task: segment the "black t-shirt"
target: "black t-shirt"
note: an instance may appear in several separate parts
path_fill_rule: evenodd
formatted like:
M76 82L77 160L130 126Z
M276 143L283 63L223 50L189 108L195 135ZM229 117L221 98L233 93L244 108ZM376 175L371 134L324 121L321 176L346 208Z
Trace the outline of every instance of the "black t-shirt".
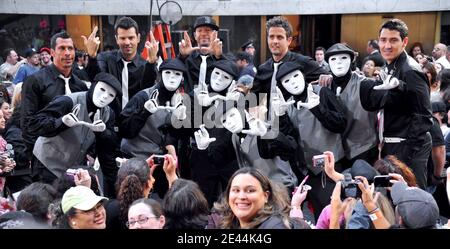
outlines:
M440 128L438 120L434 117L432 117L433 119L433 124L430 130L430 132L432 140L432 148L441 146L445 145L444 137ZM434 173L434 166L432 157L432 153L430 153L427 165L427 179L428 185L431 185L432 181L432 176Z

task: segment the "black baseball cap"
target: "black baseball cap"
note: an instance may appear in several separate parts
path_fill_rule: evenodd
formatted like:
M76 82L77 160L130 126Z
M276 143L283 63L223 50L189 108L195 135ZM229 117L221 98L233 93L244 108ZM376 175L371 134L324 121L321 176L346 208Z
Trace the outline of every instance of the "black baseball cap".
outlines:
M198 27L205 26L211 27L214 30L218 31L219 29L219 28L216 23L214 19L210 16L201 16L197 18L194 23L194 32Z

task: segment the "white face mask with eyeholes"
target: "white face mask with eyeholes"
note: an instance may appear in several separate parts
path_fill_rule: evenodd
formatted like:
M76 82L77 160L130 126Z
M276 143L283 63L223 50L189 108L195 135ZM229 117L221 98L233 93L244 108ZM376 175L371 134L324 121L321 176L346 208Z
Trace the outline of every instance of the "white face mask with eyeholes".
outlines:
M340 77L345 75L349 71L351 63L351 56L346 53L340 53L342 54L338 54L330 56L328 60L329 65L332 72L335 76Z
M298 95L302 93L304 91L305 87L305 82L304 77L300 70L295 70L282 77L281 82L282 86L291 94L294 95Z
M116 96L117 93L115 89L111 86L104 82L100 81L99 80L95 86L93 93L93 104L99 108L102 108L108 105L113 101Z
M243 116L242 118L241 114L238 109L234 107L227 111L222 118L222 123L224 127L228 130L233 133L238 133L242 131L244 127L243 120Z
M174 91L179 88L180 85L183 79L183 75L182 71L175 70L169 69L166 69L162 70L162 80L164 85L166 89L170 91Z
M225 89L230 86L231 82L232 82L233 78L230 74L218 68L214 68L211 74L210 84L213 90L217 92L223 91Z

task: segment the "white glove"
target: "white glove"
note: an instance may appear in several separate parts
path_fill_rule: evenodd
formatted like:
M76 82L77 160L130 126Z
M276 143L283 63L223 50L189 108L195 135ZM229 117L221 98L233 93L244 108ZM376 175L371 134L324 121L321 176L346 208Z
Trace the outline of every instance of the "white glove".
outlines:
M172 111L172 115L176 117L178 120L182 120L186 119L187 115L186 114L186 107L181 101L177 103L174 110Z
M199 150L206 150L210 143L216 141L216 138L210 138L209 135L208 131L205 129L205 125L203 123L199 128L201 129L195 132L194 133L196 143Z
M247 112L245 109L246 119L249 125L249 129L247 130L242 130L242 133L250 135L259 136L263 136L267 133L268 125L264 122L261 120L256 118Z
M80 121L80 123L84 125L90 129L94 132L103 132L106 128L106 126L102 119L101 121L100 113L100 109L98 109L94 116L94 119L93 123L83 122L85 121Z
M233 80L231 84L228 89L225 100L230 100L238 102L236 101L238 101L242 94L238 89L237 86L236 82Z
M300 101L297 102L297 109L301 110L301 107L308 108L306 109L311 109L315 107L320 104L320 96L315 93L314 93L312 85L310 84L308 87L307 92L308 96L307 97L307 103L304 103Z
M336 92L336 96L339 97L341 95L342 89L341 87L337 87Z
M144 105L145 109L146 109L151 113L153 114L154 113L158 110L158 102L157 100L159 93L158 89L155 89L151 94L149 100L146 101Z
M276 116L281 116L285 114L289 106L296 102L294 101L296 100L291 100L287 102L285 100L281 91L277 86L276 89L276 94L273 99L272 106L274 112Z
M62 117L62 121L65 125L69 127L73 127L80 124L80 122L77 117L78 114L80 109L80 104L78 104L73 107L72 112L71 112L67 114Z
M381 70L379 74L380 79L384 82L383 83L372 88L375 90L388 90L393 89L399 86L400 83L398 79L395 77L391 75L389 75L383 70Z

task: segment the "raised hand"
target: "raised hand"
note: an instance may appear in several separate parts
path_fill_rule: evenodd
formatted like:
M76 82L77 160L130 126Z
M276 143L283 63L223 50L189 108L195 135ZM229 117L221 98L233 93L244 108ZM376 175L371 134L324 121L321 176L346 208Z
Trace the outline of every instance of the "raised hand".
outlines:
M87 52L90 57L96 57L97 53L100 43L100 39L96 35L98 28L99 27L95 26L92 33L91 33L87 39L86 36L82 35L81 37L86 48Z
M298 101L297 104L297 109L299 109L299 110L303 107L309 109L311 109L315 107L320 104L320 96L315 93L314 93L312 85L310 84L308 87L307 92L308 96L307 97L307 103L303 103L302 101Z
M88 170L83 169L79 168L74 176L74 181L76 186L81 185L90 188L91 186L91 178L89 174Z
M73 127L80 124L80 122L77 117L78 114L80 109L80 104L78 104L73 107L72 112L71 112L67 114L62 117L62 121L65 125L69 127Z
M216 141L216 138L210 138L209 135L208 131L206 129L204 124L203 124L198 128L200 128L198 131L194 132L195 139L197 146L199 150L206 150L210 143Z
M281 91L277 86L276 89L276 97L275 95L273 99L272 106L273 110L276 116L281 116L285 114L289 106L295 103L295 100L291 100L287 102L285 100Z
M305 185L305 183L308 178L308 176L306 176L299 186L294 190L293 195L291 201L291 206L294 207L300 208L301 205L306 198L308 192L311 188L309 185Z
M158 60L159 42L155 39L152 31L150 29L149 33L150 41L146 41L145 46L145 47L147 50L148 56L147 61L150 63L154 63Z
M180 101L175 104L175 109L172 111L172 115L176 117L178 120L182 120L186 119L187 116L186 111L186 106L182 103L184 102Z
M259 136L263 136L267 133L268 125L264 122L261 120L256 118L249 113L245 110L246 119L248 124L249 124L249 129L247 130L242 130L242 133L250 135Z
M194 51L199 49L199 47L192 47L192 43L187 31L184 31L184 39L181 40L181 42L179 42L179 48L180 54L184 57L188 56L190 54Z
M218 40L218 33L217 31L213 31L211 34L210 38L211 44L210 42L210 47L209 52L217 58L220 58L222 55L222 47L223 49L222 40L221 42L219 38Z
M388 90L393 89L399 86L400 83L398 79L395 77L391 75L389 75L383 70L381 70L379 74L380 79L384 82L380 85L375 86L373 89L376 90Z
M200 83L197 95L197 98L200 105L206 107L206 106L210 106L213 101L213 99L209 96L209 92L206 86L207 85L203 86L204 83Z
M235 101L237 102L243 93L240 91L236 83L237 82L233 80L228 89L225 100L230 100Z
M153 114L154 113L158 110L158 102L157 100L159 93L158 89L155 89L151 94L149 100L147 100L144 104L144 108L149 111L149 112Z

